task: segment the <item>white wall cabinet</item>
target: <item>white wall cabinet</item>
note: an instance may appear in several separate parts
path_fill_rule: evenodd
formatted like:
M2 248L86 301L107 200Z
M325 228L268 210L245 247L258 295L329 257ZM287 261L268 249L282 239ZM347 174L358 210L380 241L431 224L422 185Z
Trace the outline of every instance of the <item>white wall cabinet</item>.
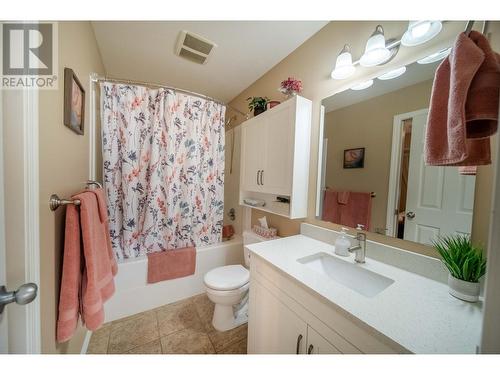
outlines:
M252 254L249 309L248 342L248 353L253 354L338 354L383 353L388 354L409 352L392 341L374 332L358 321L349 318L337 308L326 302L263 260Z
M247 121L242 124L240 186L240 204L245 206L244 198L258 199L265 202L265 206L259 209L291 218L302 218L307 216L310 145L312 102L302 97L297 96ZM278 202L277 196L285 197L290 200L290 204Z

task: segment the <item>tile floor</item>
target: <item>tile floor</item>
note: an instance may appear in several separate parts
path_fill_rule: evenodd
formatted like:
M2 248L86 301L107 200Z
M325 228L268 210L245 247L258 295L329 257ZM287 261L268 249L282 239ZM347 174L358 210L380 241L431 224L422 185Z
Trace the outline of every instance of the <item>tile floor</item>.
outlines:
M92 334L88 349L86 354L247 354L247 324L225 332L218 332L212 326L211 322L214 306L204 293L181 301L108 323Z

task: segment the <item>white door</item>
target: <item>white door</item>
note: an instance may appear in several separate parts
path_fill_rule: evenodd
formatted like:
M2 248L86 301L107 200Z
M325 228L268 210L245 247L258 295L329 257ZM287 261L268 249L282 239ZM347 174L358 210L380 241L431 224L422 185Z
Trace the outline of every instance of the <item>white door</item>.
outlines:
M242 127L241 139L242 145L241 159L242 163L241 174L241 182L243 190L260 192L258 191L262 191L261 178L261 172L264 168L265 137L263 133L264 129L264 122L256 118L245 123Z
M307 324L302 320L292 311L282 303L268 290L259 283L253 280L252 288L254 288L251 302L257 306L251 311L254 312L249 329L249 335L252 334L250 352L253 354L301 354L305 353L306 344Z
M432 240L440 236L450 235L458 233L463 234L471 234L475 181L475 176L460 175L457 167L448 167L426 166L424 159L424 145L428 111L426 111L413 117L409 167L405 226L404 233L404 239L426 244L432 244Z
M0 91L0 309L4 309L0 316L0 353L40 353L39 301L32 302L36 295L36 284L28 284L33 281L38 282L38 245L37 241L38 225L38 132L38 93L29 91Z
M307 354L340 354L341 352L333 345L322 336L315 330L309 326L307 328Z
M292 110L296 108L288 103L284 103L279 106L273 108L270 112L266 113L265 132L261 137L265 139L266 144L265 161L262 173L262 191L274 194L291 195L293 163L294 127L291 125L295 124L293 111Z

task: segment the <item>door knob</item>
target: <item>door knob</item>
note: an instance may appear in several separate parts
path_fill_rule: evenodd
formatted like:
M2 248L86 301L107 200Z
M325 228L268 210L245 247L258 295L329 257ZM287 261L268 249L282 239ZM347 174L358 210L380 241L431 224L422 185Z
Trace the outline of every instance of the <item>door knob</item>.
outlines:
M32 283L28 283L20 286L17 291L8 292L5 286L0 286L0 313L2 313L4 309L5 305L10 303L15 302L20 305L24 305L29 303L33 301L36 297L38 288L36 284Z
M407 213L406 212L406 217L411 220L412 219L416 218L415 217L415 213L411 211Z

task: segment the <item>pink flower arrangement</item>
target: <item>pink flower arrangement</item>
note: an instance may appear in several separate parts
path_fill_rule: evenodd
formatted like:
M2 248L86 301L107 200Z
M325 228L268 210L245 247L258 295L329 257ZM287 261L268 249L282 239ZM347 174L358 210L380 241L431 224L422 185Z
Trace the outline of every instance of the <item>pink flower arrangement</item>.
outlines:
M280 86L279 91L283 93L283 94L290 95L296 94L301 92L303 88L301 80L298 80L292 77L288 77L287 79L281 82Z

